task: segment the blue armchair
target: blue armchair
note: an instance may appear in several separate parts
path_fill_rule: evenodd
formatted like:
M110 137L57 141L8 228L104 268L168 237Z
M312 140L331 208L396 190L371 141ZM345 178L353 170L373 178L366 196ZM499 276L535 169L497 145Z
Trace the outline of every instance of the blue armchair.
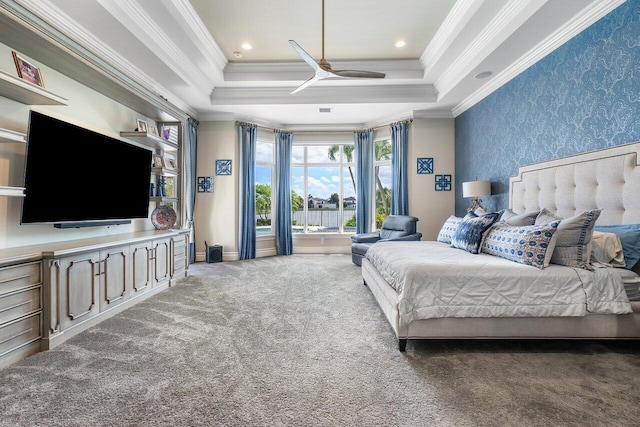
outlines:
M355 234L351 237L352 243L351 247L352 251L352 262L361 267L362 259L371 245L378 242L385 241L417 241L421 240L422 234L416 231L416 225L418 218L412 216L402 215L389 215L384 220L381 228L379 232Z

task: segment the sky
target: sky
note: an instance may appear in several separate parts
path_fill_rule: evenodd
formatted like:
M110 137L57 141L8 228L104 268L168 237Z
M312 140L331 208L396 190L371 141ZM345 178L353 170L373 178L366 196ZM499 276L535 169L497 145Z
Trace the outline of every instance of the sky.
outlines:
M328 156L329 145L319 145L317 146L307 146L308 178L308 193L315 197L327 199L334 193L339 193L340 178L338 161L331 161ZM304 170L302 166L304 161L304 146L294 146L292 150L292 170L291 189L306 199L304 189ZM344 166L342 177L344 190L343 197L356 196L348 166L350 166L355 178L355 165L351 163ZM273 144L258 144L256 146L256 160L258 164L261 161L274 162ZM257 184L271 184L270 172L269 168L256 166L255 180ZM385 187L391 188L391 166L381 168L380 179Z

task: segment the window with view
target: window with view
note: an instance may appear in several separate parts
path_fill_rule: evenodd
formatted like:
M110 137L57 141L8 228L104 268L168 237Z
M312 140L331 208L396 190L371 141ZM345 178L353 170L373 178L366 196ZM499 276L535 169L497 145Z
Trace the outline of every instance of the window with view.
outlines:
M294 232L315 233L319 232L328 233L351 233L355 231L356 181L354 162L354 146L350 144L294 145L292 151L292 174L291 178L292 200L292 226Z
M256 143L255 191L256 229L258 237L259 235L273 234L273 223L272 206L275 206L273 187L274 189L275 167L275 145L273 141L267 141L258 139Z
M392 179L392 169L391 165L392 157L392 147L389 139L375 141L374 150L374 177L375 181L374 185L375 197L375 222L377 231L381 228L383 220L390 214Z

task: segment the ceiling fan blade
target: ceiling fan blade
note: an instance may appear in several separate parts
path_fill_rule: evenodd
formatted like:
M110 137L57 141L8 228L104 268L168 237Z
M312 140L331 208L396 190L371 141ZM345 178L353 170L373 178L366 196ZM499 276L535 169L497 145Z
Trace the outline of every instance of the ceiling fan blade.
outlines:
M294 94L304 89L317 81L321 80L322 78L317 75L314 75L314 76L305 82L293 91L292 90L291 94Z
M332 70L332 73L340 77L359 78L385 78L386 74L384 73L367 71L349 70Z
M321 69L317 62L296 42L293 40L289 40L290 44L303 60L309 64L313 69L316 72Z

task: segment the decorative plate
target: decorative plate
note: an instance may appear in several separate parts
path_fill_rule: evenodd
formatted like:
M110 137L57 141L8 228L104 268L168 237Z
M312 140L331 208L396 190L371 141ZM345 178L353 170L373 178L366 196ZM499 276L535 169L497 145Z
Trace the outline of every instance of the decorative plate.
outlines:
M166 205L162 205L154 209L151 215L151 221L155 228L159 230L166 230L171 228L175 225L177 218L175 210L170 206Z

